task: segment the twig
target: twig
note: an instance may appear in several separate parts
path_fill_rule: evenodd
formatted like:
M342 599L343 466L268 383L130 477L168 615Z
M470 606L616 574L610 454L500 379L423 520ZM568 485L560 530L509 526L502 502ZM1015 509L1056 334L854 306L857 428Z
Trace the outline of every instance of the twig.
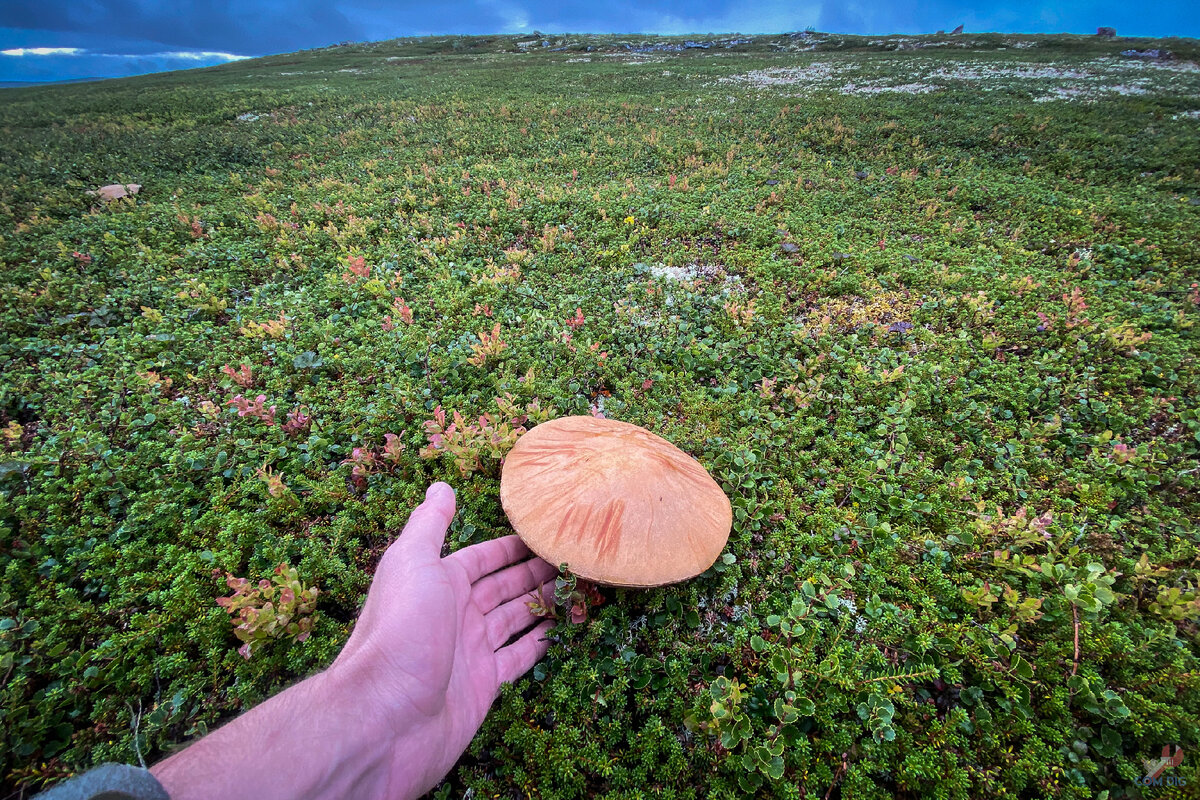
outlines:
M847 770L848 766L848 752L842 754L842 760L824 797L824 800L829 800L835 787L837 786L840 780Z
M519 291L512 289L505 293L510 294L532 301L540 307L546 310L552 310L546 302L532 294Z
M854 487L850 486L841 500L836 504L835 508L840 508L850 499Z
M1079 625L1078 608L1072 603L1074 634L1074 649L1073 666L1071 672L1072 678L1076 675L1079 665L1080 658L1079 637Z
M131 716L133 735L135 752L137 756L140 766L144 769L147 767L141 749L139 735L139 730L143 707L140 697L139 702L138 712L135 714L130 703L126 701L126 706L130 710Z

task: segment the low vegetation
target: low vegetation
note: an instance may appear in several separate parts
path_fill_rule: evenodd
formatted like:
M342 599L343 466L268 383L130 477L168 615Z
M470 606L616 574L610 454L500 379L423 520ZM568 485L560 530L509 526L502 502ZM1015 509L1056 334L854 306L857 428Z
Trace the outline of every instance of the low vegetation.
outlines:
M593 413L642 425L699 458L730 495L736 517L727 553L699 579L652 591L560 589L572 606L546 659L504 695L438 797L580 797L1115 798L1143 796L1144 761L1180 745L1187 758L1168 775L1196 783L1200 737L1200 607L1196 577L1200 496L1200 286L1200 71L1196 44L1045 36L847 37L803 35L692 40L550 37L404 40L264 58L195 72L0 93L0 783L28 793L103 760L150 761L331 661L346 640L380 555L432 480L448 480L459 492L451 548L510 533L498 500L500 458L523 431L553 416ZM134 182L140 193L107 203L89 191ZM1173 51L1170 60L1121 56L1151 46Z

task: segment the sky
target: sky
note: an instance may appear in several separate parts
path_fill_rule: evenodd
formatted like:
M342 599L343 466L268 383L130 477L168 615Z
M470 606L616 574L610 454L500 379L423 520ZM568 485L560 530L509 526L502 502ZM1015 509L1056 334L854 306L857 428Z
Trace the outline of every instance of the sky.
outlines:
M1094 33L1098 25L1113 26L1121 36L1200 36L1200 3L1195 0L1160 0L1144 5L1123 0L979 0L971 2L944 0L609 0L450 0L443 2L396 0L83 0L0 0L0 82L55 80L121 76L218 64L248 57L319 47L344 41L371 41L411 35L520 33L538 30L547 33L772 33L803 30L871 35L929 33L963 24L967 32L1046 33Z

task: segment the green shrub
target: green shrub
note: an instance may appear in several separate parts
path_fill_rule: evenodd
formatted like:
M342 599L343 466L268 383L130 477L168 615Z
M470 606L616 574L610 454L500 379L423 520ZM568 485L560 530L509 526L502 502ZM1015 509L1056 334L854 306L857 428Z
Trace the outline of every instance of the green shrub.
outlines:
M556 627L550 654L501 698L439 796L889 798L1136 798L1154 791L1135 783L1167 744L1189 753L1174 775L1199 782L1200 614L1195 567L1200 539L1200 371L1197 367L1200 143L1194 132L1195 42L1171 41L1173 65L1138 67L1140 93L1090 102L1041 99L1057 82L1004 76L1034 70L1127 72L1113 44L1086 37L979 35L963 46L896 52L897 39L818 35L808 42L765 35L727 49L629 52L664 40L584 35L522 55L514 37L401 40L341 47L101 84L2 91L0 109L0 769L4 790L29 793L97 762L152 760L332 661L347 638L380 556L433 480L450 480L459 494L450 548L511 533L498 501L501 460L523 430L555 416L596 413L645 426L698 458L729 495L735 520L728 548L708 572L686 583L643 592L563 584L542 607L580 623ZM933 92L856 94L845 86L910 85L931 71L989 73L989 92L955 77ZM750 87L740 75L819 64L837 74L828 84ZM138 196L100 208L87 191L116 180L142 183ZM222 610L220 575L267 576L289 564L267 587L249 583Z

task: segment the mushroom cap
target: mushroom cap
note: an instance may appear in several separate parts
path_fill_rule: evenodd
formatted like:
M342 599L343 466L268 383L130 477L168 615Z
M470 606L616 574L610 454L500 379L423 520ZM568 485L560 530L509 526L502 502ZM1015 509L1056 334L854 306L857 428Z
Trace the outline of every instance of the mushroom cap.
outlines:
M539 424L521 437L505 459L501 480L500 501L514 529L532 551L555 566L565 562L573 574L600 584L633 587L653 587L685 580L709 569L725 547L733 523L730 502L716 482L695 459L666 440L636 425L608 419L574 415Z

